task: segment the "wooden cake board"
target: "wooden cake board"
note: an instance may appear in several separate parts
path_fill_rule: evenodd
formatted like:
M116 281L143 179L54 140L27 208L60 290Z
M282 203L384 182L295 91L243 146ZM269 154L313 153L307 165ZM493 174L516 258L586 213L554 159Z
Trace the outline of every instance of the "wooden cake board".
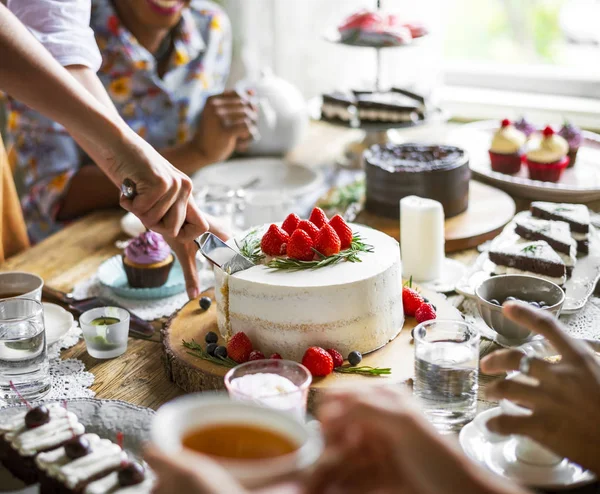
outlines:
M189 354L187 349L182 345L182 340L189 341L193 339L205 348L204 337L209 330L219 334L216 320L217 308L214 299L214 289L210 289L199 296L209 296L214 301L208 311L203 311L199 306L198 299L192 300L169 319L161 333L163 349L163 361L168 378L188 393L224 389L224 377L229 369ZM362 365L377 367L389 367L393 370L391 376L368 376L334 373L322 378L314 378L309 395L309 411L314 410L314 405L320 394L328 390L369 385L397 385L405 382L414 376L414 348L410 332L417 324L414 318L407 318L400 334L383 348L363 356ZM458 310L448 303L444 296L427 290L420 290L436 307L438 319L462 319Z
M472 180L470 184L468 209L463 213L445 221L445 252L453 252L475 247L480 244L497 236L508 222L512 220L516 210L515 202L508 194L498 189L477 181ZM356 222L361 223L383 232L400 241L400 226L398 220L374 215L363 210L358 216Z

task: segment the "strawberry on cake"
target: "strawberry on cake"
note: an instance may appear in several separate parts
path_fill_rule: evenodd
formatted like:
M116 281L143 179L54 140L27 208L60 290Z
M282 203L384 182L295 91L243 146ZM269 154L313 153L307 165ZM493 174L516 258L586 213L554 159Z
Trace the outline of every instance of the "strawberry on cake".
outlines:
M217 320L220 332L230 342L235 335L243 332L263 355L277 354L287 359L301 361L307 349L314 346L335 349L345 356L352 352L365 353L384 346L399 333L404 322L400 252L398 242L385 234L366 227L347 223L339 216L328 219L322 210L315 208L307 221L291 214L281 224L264 225L251 231L237 243L241 253L255 263L254 267L231 274L216 269ZM247 351L241 340L235 346Z

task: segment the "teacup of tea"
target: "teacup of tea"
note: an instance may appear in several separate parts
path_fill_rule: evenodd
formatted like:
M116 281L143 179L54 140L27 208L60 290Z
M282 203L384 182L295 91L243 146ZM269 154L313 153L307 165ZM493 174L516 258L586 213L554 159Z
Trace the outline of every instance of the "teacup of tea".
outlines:
M5 299L19 297L31 299L40 302L42 297L42 289L44 282L42 278L34 274L25 272L5 272L0 274L0 299Z
M250 403L230 400L226 395L219 393L204 393L184 396L167 403L158 410L152 426L152 442L167 455L175 455L184 448L206 455L221 464L239 481L247 487L264 486L305 470L316 462L322 452L322 440L319 431L285 412Z

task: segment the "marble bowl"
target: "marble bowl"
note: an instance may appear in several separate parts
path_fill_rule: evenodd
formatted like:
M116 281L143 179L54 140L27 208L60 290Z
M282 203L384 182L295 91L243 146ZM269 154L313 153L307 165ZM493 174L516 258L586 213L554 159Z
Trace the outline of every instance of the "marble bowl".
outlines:
M515 323L504 316L501 305L497 305L489 301L494 299L501 302L510 296L525 301L543 301L547 305L540 310L547 311L558 317L564 303L565 297L564 291L556 284L539 277L523 275L496 275L482 282L476 289L477 303L478 310L485 323L503 338L512 342L522 342L529 339L534 335L531 331Z

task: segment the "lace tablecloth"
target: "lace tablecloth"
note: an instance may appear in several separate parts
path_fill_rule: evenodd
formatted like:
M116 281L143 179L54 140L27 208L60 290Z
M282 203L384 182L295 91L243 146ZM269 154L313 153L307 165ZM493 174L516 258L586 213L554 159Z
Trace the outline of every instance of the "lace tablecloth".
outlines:
M81 398L92 398L95 394L90 388L95 379L93 374L86 371L83 362L77 359L60 359L61 350L69 348L78 343L82 336L82 331L76 322L71 329L59 341L48 347L49 369L51 380L51 390L43 399L46 401L58 401L66 399ZM0 407L5 406L7 403L0 399Z

